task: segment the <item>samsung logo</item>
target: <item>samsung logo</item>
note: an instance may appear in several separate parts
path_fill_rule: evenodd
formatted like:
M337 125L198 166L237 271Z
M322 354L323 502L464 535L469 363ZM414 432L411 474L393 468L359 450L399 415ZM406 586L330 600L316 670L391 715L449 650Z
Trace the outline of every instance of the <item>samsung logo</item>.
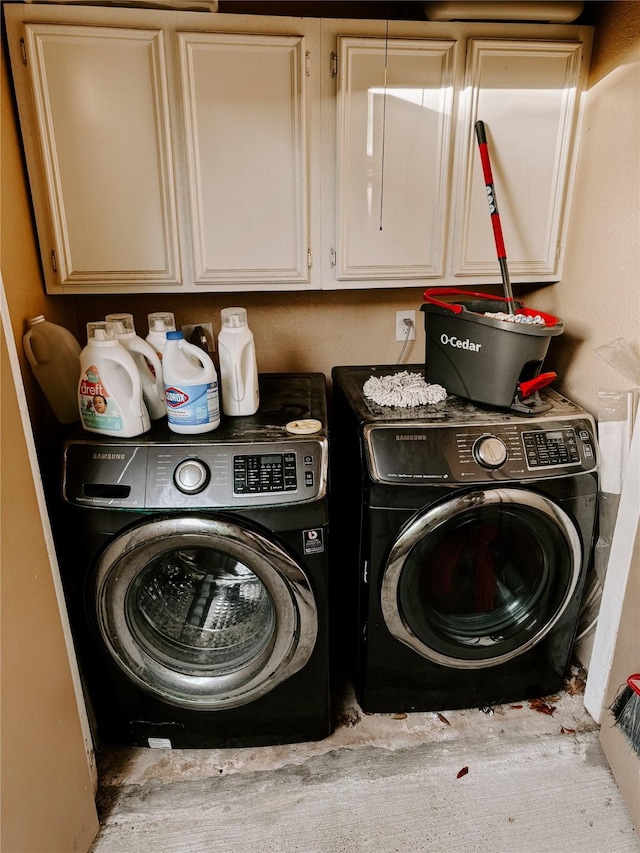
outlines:
M96 452L92 455L93 460L102 461L123 461L127 459L126 454L122 453L106 453L104 452L100 453Z
M396 435L395 438L396 441L427 441L427 436L423 434L405 434L403 435Z

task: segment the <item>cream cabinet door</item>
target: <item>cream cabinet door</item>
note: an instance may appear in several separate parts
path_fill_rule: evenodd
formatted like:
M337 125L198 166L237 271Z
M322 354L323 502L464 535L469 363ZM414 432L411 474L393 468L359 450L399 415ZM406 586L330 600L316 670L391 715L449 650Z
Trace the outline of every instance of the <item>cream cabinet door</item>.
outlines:
M305 44L303 36L178 32L180 73L188 176L193 281L198 285L262 284L299 284L302 288L309 279L309 254L306 143Z
M455 42L451 40L360 38L338 38L338 90L337 237L336 276L339 281L363 280L396 282L442 276L451 160L453 85Z
M560 277L564 247L571 171L574 160L583 52L582 42L470 38L468 43L466 75L461 94L456 188L452 206L453 221L452 272L463 283L468 279L500 282L500 273L481 164L474 129L477 119L485 123L497 201L507 254L510 277L517 282L555 281Z
M46 194L35 207L47 289L49 293L98 290L126 290L128 285L176 286L181 281L172 151L169 124L163 33L157 30L28 23L24 25L25 56L33 102Z

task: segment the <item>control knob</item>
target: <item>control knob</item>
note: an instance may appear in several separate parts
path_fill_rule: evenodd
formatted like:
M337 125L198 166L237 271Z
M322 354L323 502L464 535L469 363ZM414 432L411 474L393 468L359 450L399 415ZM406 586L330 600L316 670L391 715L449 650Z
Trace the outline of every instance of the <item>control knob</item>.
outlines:
M507 449L503 441L495 436L490 435L479 438L476 442L473 448L473 455L477 462L483 467L489 469L493 469L498 468L506 462L508 456Z
M194 495L199 493L205 489L210 480L210 471L206 464L197 458L190 458L180 462L175 469L173 477L176 486L180 492L189 495Z

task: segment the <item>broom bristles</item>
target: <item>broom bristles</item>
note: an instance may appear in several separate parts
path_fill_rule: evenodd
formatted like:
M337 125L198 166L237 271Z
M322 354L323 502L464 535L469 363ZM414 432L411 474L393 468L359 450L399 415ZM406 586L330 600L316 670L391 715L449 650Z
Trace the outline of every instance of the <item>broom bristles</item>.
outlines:
M628 683L615 699L611 707L611 712L617 725L626 737L636 754L640 757L640 696Z

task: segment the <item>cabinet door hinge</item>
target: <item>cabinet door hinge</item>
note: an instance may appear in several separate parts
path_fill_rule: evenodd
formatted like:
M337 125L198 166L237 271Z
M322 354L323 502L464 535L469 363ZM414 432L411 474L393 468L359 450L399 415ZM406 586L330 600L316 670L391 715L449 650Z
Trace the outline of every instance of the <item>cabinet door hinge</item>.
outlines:
M331 76L336 77L338 73L338 57L336 52L332 51L330 55L330 62Z
M51 260L53 271L53 272L57 274L58 270L57 269L57 264L55 250L51 250Z
M556 259L557 261L560 256L561 252L561 246L560 242L557 243L556 252Z
M337 262L336 251L333 247L330 250L330 263L331 267L335 268Z
M306 78L310 77L310 51L306 51L305 56L305 68Z
M310 248L309 247L307 254L307 263L308 269L312 269L312 252Z
M28 63L27 58L26 47L24 39L20 38L20 47L22 60L22 64L26 67Z

